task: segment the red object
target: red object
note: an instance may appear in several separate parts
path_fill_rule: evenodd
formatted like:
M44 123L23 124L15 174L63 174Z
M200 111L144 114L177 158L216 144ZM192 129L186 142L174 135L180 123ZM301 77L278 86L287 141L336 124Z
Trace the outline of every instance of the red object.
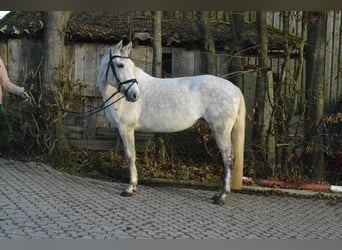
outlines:
M331 191L335 191L342 192L342 186L336 186L328 184L324 184L306 183L292 182L294 183L278 180L274 180L260 179L253 182L253 181L251 182L261 186L275 187L284 188L295 189L313 191L324 192ZM251 178L243 177L246 179L250 179Z
M303 190L322 191L329 191L330 189L330 185L324 184L303 184L298 187Z
M261 181L257 182L259 185L264 186L277 187L286 188L299 189L303 190L322 191L329 191L331 187L330 185L326 184L314 184L306 183L308 184L296 183L292 183L284 181L278 180L259 180Z
M298 186L297 184L293 183L291 183L279 180L260 180L259 183L259 185L266 186L275 186L285 188L297 188Z

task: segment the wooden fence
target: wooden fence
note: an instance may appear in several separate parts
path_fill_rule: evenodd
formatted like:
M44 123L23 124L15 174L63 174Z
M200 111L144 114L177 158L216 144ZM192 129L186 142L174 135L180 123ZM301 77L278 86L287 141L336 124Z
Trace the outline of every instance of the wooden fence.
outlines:
M103 54L111 45L91 43L77 43L67 45L68 62L66 64L70 71L69 82L82 100L75 110L84 112L100 104L102 100L96 85L97 69ZM120 143L115 129L110 125L103 111L93 116L83 119L71 114L64 119L64 123L67 133L67 137L70 144L80 148L103 150L118 148ZM341 101L342 92L341 83L342 79L341 46L341 34L342 24L341 11L330 11L328 18L328 27L325 76L326 81L325 100L326 113L337 112ZM16 39L0 40L0 52L8 68L10 78L19 85L23 85L28 79L32 78L38 74L42 56L42 44L39 40ZM178 48L168 48L162 52L171 60L171 77L202 74L204 67L203 52ZM152 69L152 48L147 46L135 46L132 52L132 60L146 72L151 73ZM253 115L256 77L256 72L244 73L244 85L243 90L246 100L248 114ZM292 11L290 17L290 32L301 36L302 28L300 17L301 12ZM218 75L223 76L229 73L227 65L230 56L217 50ZM281 12L268 12L268 25L282 29L283 21ZM282 63L284 59L280 57L271 57L271 69L275 76L280 73ZM148 142L152 139L152 135L140 133L137 136L137 141ZM258 64L258 57L247 57L243 59L252 67ZM251 143L251 123L247 123L247 145ZM305 74L302 74L301 80L297 86L298 90L303 89L305 81ZM292 58L290 64L290 72L295 68L297 58ZM270 115L272 102L266 106L266 115ZM178 141L185 142L179 137L190 138L185 134L178 134ZM194 148L190 141L189 148ZM249 20L253 21L252 13ZM170 141L175 141L171 137ZM185 152L184 148L180 151Z
M342 107L342 11L328 11L327 26L326 48L325 69L325 112L330 113L341 111ZM302 17L303 11L290 11L288 20L289 24L289 33L301 37L303 29ZM281 11L275 11L273 12L268 12L267 17L267 24L280 30L283 30L284 18ZM253 21L255 17L252 16L250 21Z

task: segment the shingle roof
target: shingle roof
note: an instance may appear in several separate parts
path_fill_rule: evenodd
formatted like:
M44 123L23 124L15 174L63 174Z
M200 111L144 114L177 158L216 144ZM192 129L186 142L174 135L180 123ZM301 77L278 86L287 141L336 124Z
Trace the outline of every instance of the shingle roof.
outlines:
M131 40L138 39L146 43L151 43L151 38L153 34L153 21L152 16L117 16L106 14L99 14L95 12L78 11L74 12L69 24L66 40L70 42L88 42L113 43L123 39ZM176 18L162 21L162 41L165 46L178 46L194 48L203 48L203 38L195 19L180 18ZM44 13L41 11L13 11L3 18L0 22L0 36L25 37L41 37L44 29ZM213 21L211 24L211 30L214 37L217 49L230 50L230 44L232 44L232 32L230 23L221 21ZM244 31L242 35L246 47L251 46L256 44L256 24L246 24ZM273 30L268 31L269 48L282 48L284 41L284 35L280 32Z
M25 11L12 11L0 20L0 37L8 36L9 37L36 37L41 35L44 26L43 21L43 12L39 11L23 12Z

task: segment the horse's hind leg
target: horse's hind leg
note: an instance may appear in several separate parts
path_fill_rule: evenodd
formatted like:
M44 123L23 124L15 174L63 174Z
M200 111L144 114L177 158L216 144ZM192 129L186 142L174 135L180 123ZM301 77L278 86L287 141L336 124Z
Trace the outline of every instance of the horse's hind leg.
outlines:
M215 136L217 145L219 148L221 153L224 166L224 173L221 190L219 194L214 196L212 201L216 204L222 205L226 203L228 193L230 192L231 174L233 168L234 158L234 154L232 148L230 132L232 130L226 129L224 130L215 130L213 131Z
M130 180L128 188L124 190L121 194L121 196L132 196L135 191L136 191L137 187L138 178L136 166L136 154L135 147L134 130L128 129L123 129L119 130L123 144L125 152L126 159L128 163L130 178Z

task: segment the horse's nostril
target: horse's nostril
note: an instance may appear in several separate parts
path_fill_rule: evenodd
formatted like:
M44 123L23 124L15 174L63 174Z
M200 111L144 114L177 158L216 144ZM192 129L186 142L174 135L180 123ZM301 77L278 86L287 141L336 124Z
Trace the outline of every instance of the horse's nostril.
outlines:
M132 101L137 101L139 98L139 94L137 93L132 93L131 98Z

